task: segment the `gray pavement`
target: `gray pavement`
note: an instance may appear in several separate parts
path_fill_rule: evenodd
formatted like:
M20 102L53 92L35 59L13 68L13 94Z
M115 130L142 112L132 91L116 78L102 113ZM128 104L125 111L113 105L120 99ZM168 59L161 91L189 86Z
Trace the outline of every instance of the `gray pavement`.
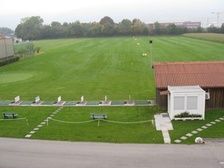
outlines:
M58 106L75 107L80 107L80 105L78 105L77 106L78 101L67 101L62 104L53 104L56 102L52 101L42 101L42 103L38 104L33 104L33 101L22 101L21 103L17 104L13 104L12 101L6 100L0 100L0 106L51 106L49 107L54 106L52 107ZM111 104L107 105L104 105L103 106L118 106L116 107L129 106L155 106L155 100L133 100L133 104L124 104L124 100L114 100L116 101L111 101ZM100 101L86 101L85 105L84 106L93 107L95 107L102 106L100 103L99 105ZM81 105L82 107L84 105Z
M204 145L167 145L163 144L159 145L149 144L118 144L96 143L63 142L55 141L31 140L18 139L0 138L0 168L63 168L136 168L180 168L224 168L224 145L223 141L217 141L209 142Z

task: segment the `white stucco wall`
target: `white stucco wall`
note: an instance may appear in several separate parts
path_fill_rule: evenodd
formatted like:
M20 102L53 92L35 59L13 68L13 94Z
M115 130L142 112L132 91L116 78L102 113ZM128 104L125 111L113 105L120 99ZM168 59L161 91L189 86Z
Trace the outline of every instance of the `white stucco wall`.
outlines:
M205 113L205 91L203 90L198 86L186 86L188 87L182 86L177 86L173 87L168 87L169 92L168 97L168 112L170 116L171 119L174 119L174 116L179 114L181 113L188 112L191 114L198 114L202 115L202 119L204 119Z

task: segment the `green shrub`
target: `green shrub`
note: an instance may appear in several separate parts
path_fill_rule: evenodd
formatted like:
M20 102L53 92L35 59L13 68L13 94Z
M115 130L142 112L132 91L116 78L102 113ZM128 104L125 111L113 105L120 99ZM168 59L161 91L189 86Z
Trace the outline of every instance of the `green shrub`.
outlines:
M181 113L177 115L173 116L176 118L195 118L202 117L202 115L198 114L191 114L188 112L184 112L182 113Z
M24 43L16 44L15 47L15 53L16 55L21 57L24 56L29 56L33 54L36 50L34 47L34 44L31 42L27 42L29 43Z

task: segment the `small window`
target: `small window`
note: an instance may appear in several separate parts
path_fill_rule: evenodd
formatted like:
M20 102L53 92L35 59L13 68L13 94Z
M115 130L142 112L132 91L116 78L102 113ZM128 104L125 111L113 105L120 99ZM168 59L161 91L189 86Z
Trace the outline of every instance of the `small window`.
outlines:
M198 108L198 97L196 96L188 96L187 99L187 109L190 110L197 110Z
M183 96L175 96L174 99L174 110L184 110L185 101L185 97Z

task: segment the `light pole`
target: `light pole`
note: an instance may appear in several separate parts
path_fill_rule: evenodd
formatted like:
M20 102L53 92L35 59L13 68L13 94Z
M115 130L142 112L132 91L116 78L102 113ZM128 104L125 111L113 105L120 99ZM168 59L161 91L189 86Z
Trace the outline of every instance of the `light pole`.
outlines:
M153 41L151 40L149 40L149 44L150 52L149 51L150 57L150 67L153 68L153 53L152 49Z

